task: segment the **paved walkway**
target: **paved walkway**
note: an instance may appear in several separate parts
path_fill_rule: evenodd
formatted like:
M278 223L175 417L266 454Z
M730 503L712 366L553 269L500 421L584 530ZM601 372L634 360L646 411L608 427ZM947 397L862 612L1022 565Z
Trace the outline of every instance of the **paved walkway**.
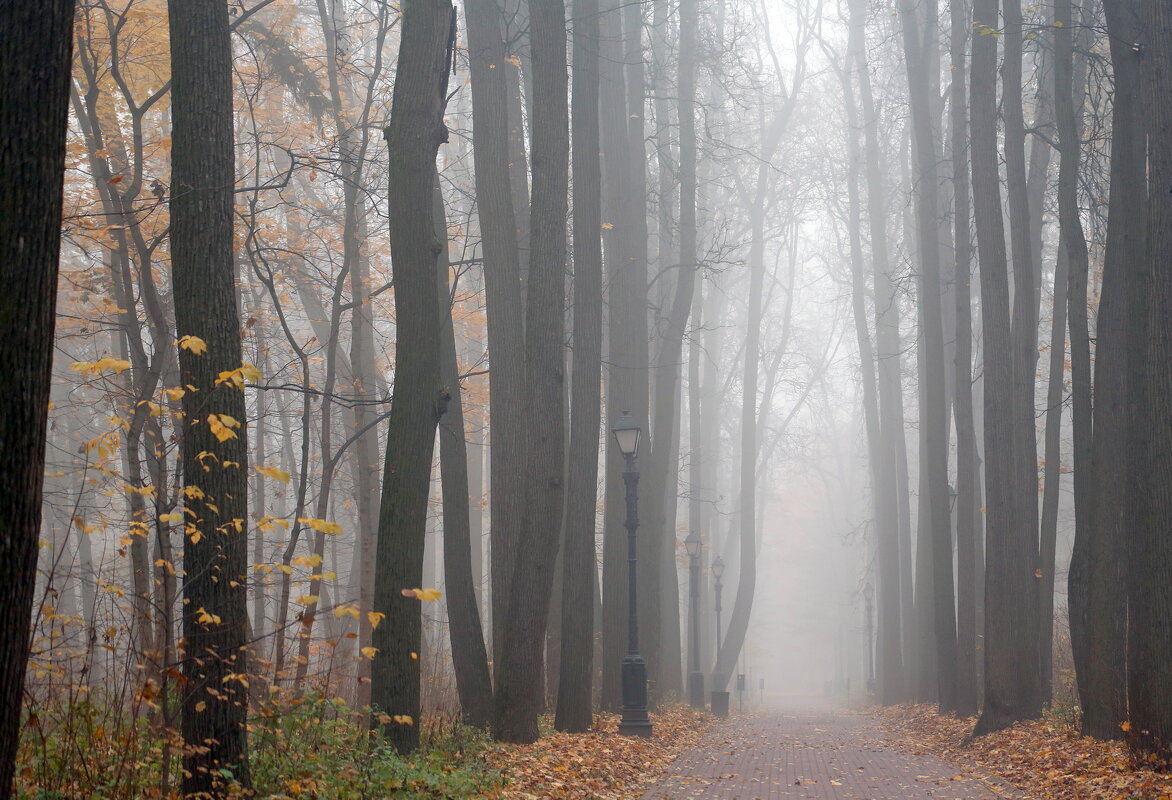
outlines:
M682 755L662 778L643 795L644 800L683 800L691 797L706 800L912 800L923 798L954 800L990 800L1023 797L1011 789L984 776L933 757L894 750L881 745L882 735L865 715L842 710L765 711L732 720L716 729L708 742Z

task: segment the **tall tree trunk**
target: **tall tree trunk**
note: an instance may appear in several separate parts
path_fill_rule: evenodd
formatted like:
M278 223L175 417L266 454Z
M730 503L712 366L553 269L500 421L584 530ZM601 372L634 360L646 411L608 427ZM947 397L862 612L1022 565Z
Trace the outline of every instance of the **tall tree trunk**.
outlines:
M987 499L987 531L985 655L985 705L977 727L978 734L998 730L1038 713L1036 625L1036 527L1022 524L1019 486L1015 479L1015 430L1010 424L1015 414L1008 274L999 180L996 120L996 87L997 37L988 32L997 30L998 0L974 0L974 32L971 77L971 135L974 207L980 268L984 365L984 417Z
M646 269L636 269L629 255L643 209L635 203L628 183L632 180L631 155L627 130L628 105L624 72L622 6L615 0L604 0L600 5L600 135L603 159L604 200L603 204L604 250L608 282L607 416L612 420L629 411L642 426L647 424L648 399L646 317ZM602 707L616 710L621 704L621 664L627 641L627 570L624 514L623 460L611 436L605 437L605 502L603 572L603 663Z
M1071 633L1084 733L1104 740L1122 737L1120 725L1127 717L1127 567L1129 487L1125 477L1143 463L1140 453L1120 446L1139 407L1132 404L1136 387L1129 384L1143 356L1129 342L1129 319L1144 307L1131 276L1144 259L1146 154L1141 76L1142 59L1132 46L1144 36L1141 5L1105 2L1114 77L1109 207L1101 293L1097 316L1093 411L1090 406L1090 359L1087 329L1087 272L1071 276L1072 364L1078 374L1075 385L1075 463L1076 531L1068 582ZM1076 322L1075 291L1083 304ZM1060 60L1068 46L1063 36Z
M374 633L371 699L387 737L401 754L415 750L419 743L420 697L421 608L419 599L401 592L421 586L432 456L436 427L449 402L440 374L440 319L436 295L437 243L433 193L437 147L448 138L443 116L455 42L455 12L450 0L407 0L402 7L402 32L390 122L386 130L389 154L389 233L392 240L396 317L396 367L383 478L376 562L375 612L386 616Z
M905 57L907 61L917 181L917 226L921 265L919 288L922 318L920 344L923 349L922 395L924 405L921 411L923 439L920 468L925 477L927 520L921 517L919 531L931 540L933 631L936 645L937 695L942 712L955 711L957 671L956 628L953 582L951 525L947 479L948 424L945 391L944 335L941 296L941 266L938 233L938 155L933 126L928 47L935 47L936 3L930 0L923 23L917 20L917 4L904 0L901 5Z
M233 252L233 205L234 159L231 43L227 0L195 0L169 6L172 88L172 156L170 245L180 368L187 391L183 397L182 474L185 487L184 605L182 615L185 650L182 730L185 743L183 793L227 797L227 779L250 785L247 752L247 660L247 464L246 412L243 386L219 377L243 368Z
M1172 183L1172 10L1166 3L1149 0L1142 18L1143 94L1148 142L1147 267L1150 276L1149 349L1143 363L1146 382L1142 398L1148 417L1143 428L1149 437L1146 458L1139 471L1148 482L1149 500L1139 525L1133 527L1129 553L1128 656L1128 693L1131 729L1129 742L1137 754L1150 754L1163 767L1172 762L1172 596L1168 579L1172 566L1172 539L1167 534L1172 517L1172 372L1167 368L1172 355L1172 318L1167 314L1172 302L1172 195L1167 189Z
M448 272L448 232L443 200L437 173L433 205L436 239L440 245L436 275L436 293L440 317L440 371L445 393L451 397L445 416L439 423L440 456L443 505L443 563L452 661L463 718L472 726L485 729L491 720L492 687L475 589L475 578L472 567L472 549L480 541L472 542L470 534L468 464L462 396L453 324Z
M599 153L599 43L598 0L576 0L574 5L572 75L574 284L573 289L573 356L569 456L564 537L560 671L555 722L556 729L581 734L592 724L592 693L594 637L595 534L597 511L598 443L601 420L600 394L601 386L602 334L601 165Z
M0 276L7 291L0 305L0 322L7 333L0 341L0 363L4 377L4 407L0 417L0 476L0 511L7 527L0 540L0 652L5 653L0 678L0 798L10 798L21 725L21 710L41 528L41 500L52 358L73 25L74 0L55 0L35 4L11 3L0 6L0 51L6 54L0 65Z
M530 263L526 315L526 395L529 445L523 462L528 495L510 583L501 660L496 671L493 726L495 737L505 741L535 741L538 735L538 717L543 708L542 674L546 624L564 509L564 363L563 356L569 140L565 10L563 0L539 0L530 7L531 48L534 79L532 134L533 172Z
M950 92L952 178L954 203L955 301L956 330L955 341L955 422L957 434L957 497L954 512L957 528L957 681L955 710L959 716L972 716L978 712L976 581L976 537L973 512L977 509L976 438L973 405L971 299L970 286L972 266L968 115L966 53L970 30L967 1L953 0L950 6L950 62L955 66Z
M473 141L477 206L483 242L490 376L490 510L492 634L493 664L500 664L512 563L524 507L524 486L521 465L524 459L524 432L521 428L525 366L523 319L517 222L510 182L509 123L507 116L505 52L496 0L471 0L466 6L473 109Z
M885 196L878 129L878 112L875 106L865 46L866 3L859 0L850 2L852 61L847 68L857 70L865 154L867 187L867 206L874 290L879 442L874 458L877 466L872 473L878 531L877 552L878 572L877 689L879 702L892 705L905 697L902 633L906 619L901 626L899 541L899 507L897 499L897 440L903 436L898 307L890 274Z
M1004 0L1003 34L1002 94L1004 153L1013 281L1012 335L1013 404L1011 422L1014 438L1014 469L1011 492L1018 505L1018 526L1012 534L1016 557L1033 562L1033 575L1024 560L1013 565L1015 580L1024 592L1026 583L1031 584L1032 603L1019 607L1015 621L1017 647L1037 650L1038 602L1038 482L1035 407L1039 294L1031 232L1028 176L1025 155L1025 125L1022 106L1022 49L1025 32L1020 0ZM1041 710L1040 677L1036 660L1027 663L1036 674L1021 685L1022 696L1031 716Z

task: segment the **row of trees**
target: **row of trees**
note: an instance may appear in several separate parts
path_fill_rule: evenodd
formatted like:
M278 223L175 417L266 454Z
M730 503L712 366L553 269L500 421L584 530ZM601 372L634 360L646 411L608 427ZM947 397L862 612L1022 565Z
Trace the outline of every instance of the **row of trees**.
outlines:
M1066 595L1083 731L1100 738L1126 737L1137 751L1168 758L1167 697L1167 605L1161 435L1167 416L1161 342L1165 211L1160 166L1169 133L1153 109L1167 104L1167 13L1161 3L1057 3L1025 9L1015 0L956 1L941 21L936 3L900 3L900 24L909 100L917 271L920 496L914 562L907 546L906 497L897 435L903 424L884 361L898 358L897 340L885 333L894 307L884 287L891 282L864 2L851 4L852 38L840 67L851 130L851 220L856 269L856 326L860 345L875 512L879 594L878 691L881 701L936 700L943 712L981 713L978 734L1036 716L1054 700L1054 633L1067 627L1055 614L1056 575L1066 567L1059 555L1060 483L1072 470L1074 526ZM859 196L864 174L870 212L870 254L857 241L865 224ZM867 256L873 267L873 317L861 299ZM1052 287L1048 345L1040 326L1045 281ZM1065 407L1071 408L1068 462L1062 460ZM1049 349L1049 364L1039 371L1039 353ZM1044 419L1044 443L1039 454L1038 419Z

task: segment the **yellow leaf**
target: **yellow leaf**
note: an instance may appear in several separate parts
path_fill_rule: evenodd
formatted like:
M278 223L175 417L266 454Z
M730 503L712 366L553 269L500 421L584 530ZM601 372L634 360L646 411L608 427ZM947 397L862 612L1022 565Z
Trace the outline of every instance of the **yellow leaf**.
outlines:
M372 629L377 629L377 628L386 615L379 612L368 612L367 617Z
M232 438L236 438L236 434L231 428L240 428L240 423L228 414L208 414L207 421L212 432L220 442L224 442Z
M217 615L209 613L202 606L196 611L197 621L201 624L207 624L212 623L217 624L221 624L221 617Z
M317 595L307 595L299 597L295 601L297 604L308 605L317 604L321 598Z
M290 576L293 572L293 569L289 565L281 563L276 566L285 574Z
M405 725L413 725L413 718L408 715L393 715L393 720L397 723Z
M112 371L117 374L131 367L131 363L127 360L120 360L106 357L94 362L76 362L71 365L71 370L81 372L88 375L95 376L104 371Z
M307 557L303 556L295 557L292 561L292 565L308 568L319 566L322 562L322 557L315 553Z
M365 658L369 659L373 659L377 653L379 649L369 646L361 648L361 653Z
M202 712L206 709L207 705L205 701L200 701L195 704L195 708L196 712Z
M348 615L355 619L358 619L359 615L358 609L351 605L335 607L332 612L337 619Z
M191 335L184 335L178 341L179 348L189 351L195 355L201 355L207 351L207 345L205 341L199 337Z
M311 529L332 535L341 535L343 531L341 527L338 523L315 518L298 518L298 522L309 526Z
M160 522L176 524L183 521L183 514L180 512L170 512L159 516Z
M163 391L172 402L177 402L186 394L185 390L179 387L167 389Z
M291 478L290 473L277 467L267 466L256 466L256 471L265 476L283 483L288 483Z

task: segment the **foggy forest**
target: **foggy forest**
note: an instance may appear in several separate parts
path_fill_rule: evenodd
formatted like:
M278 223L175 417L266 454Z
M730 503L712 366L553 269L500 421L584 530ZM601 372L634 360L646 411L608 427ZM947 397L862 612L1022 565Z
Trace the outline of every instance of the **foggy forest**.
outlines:
M1172 193L1172 2L1137 0L0 0L0 800L172 798L463 798L616 800L995 797L1154 800L1172 797Z

